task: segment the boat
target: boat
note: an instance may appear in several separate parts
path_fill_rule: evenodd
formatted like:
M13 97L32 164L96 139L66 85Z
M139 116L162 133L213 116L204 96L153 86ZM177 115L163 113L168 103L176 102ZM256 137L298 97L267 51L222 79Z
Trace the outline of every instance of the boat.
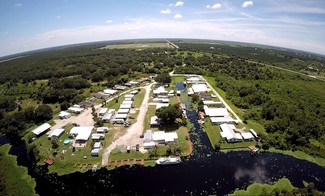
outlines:
M161 165L168 165L175 164L179 164L181 161L180 157L160 157L157 161L156 159L156 164Z

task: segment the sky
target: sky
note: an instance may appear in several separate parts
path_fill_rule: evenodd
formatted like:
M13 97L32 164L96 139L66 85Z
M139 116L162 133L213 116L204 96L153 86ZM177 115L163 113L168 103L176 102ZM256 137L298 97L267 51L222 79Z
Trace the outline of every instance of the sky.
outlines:
M179 1L167 0L0 0L0 56L49 47L71 44L98 41L125 39L150 38L188 38L209 39L255 43L296 49L325 54L325 0L197 0L183 0Z

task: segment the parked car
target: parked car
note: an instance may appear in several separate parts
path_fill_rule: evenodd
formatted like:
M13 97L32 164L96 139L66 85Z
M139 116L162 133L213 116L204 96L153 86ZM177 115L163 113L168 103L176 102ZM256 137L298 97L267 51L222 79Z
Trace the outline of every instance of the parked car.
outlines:
M136 151L139 151L140 145L138 144L136 144Z

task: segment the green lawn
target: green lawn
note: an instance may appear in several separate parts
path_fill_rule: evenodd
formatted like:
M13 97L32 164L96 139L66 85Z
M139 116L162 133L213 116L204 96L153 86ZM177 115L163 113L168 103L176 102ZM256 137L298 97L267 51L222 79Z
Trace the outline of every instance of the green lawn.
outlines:
M24 195L29 196L37 195L35 191L36 183L34 179L30 176L28 175L28 171L26 167L19 166L18 167L16 159L17 160L16 156L10 155L9 156L9 151L11 147L9 144L5 144L7 145L0 146L0 184L1 188L0 191L0 195Z
M171 77L172 81L171 80L171 85L174 86L177 84L175 83L181 82L185 82L186 78L185 76L175 76Z
M203 129L206 133L207 134L211 144L214 149L216 144L221 142L220 131L220 130L219 126L215 126L211 124L211 122L209 118L205 118L203 126Z
M150 129L150 118L153 116L155 116L156 106L148 106L148 108L145 119L144 124L144 132L149 129Z
M135 95L134 100L134 108L138 108L140 107L142 103L146 92L145 89L141 89L141 91L139 93Z
M274 184L273 185L265 184L255 183L248 186L247 190L238 190L231 194L229 195L238 196L236 195L240 196L263 195L273 195L270 193L276 189L281 192L282 190L291 192L294 188L290 181L286 178L283 178L279 180Z

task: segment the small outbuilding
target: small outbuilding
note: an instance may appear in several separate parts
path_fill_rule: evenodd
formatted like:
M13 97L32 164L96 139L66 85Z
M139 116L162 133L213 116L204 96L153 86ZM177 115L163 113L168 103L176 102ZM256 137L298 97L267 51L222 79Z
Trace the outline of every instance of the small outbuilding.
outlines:
M159 126L160 125L160 121L158 117L156 116L152 116L150 119L150 126L152 127Z
M100 150L99 148L95 148L97 149L92 149L91 154L91 156L99 156Z

